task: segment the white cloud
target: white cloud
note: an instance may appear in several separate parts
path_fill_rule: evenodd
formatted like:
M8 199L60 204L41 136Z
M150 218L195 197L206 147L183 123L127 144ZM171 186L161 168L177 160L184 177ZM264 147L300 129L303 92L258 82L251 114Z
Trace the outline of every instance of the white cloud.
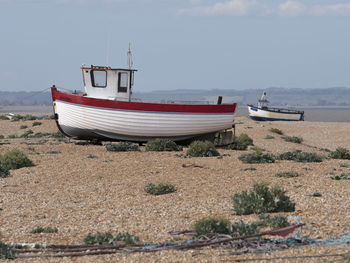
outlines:
M306 6L300 2L288 0L288 1L285 2L279 5L279 15L282 16L290 16L288 17L298 16L302 14L306 11Z
M346 3L339 3L341 4L325 5L316 5L311 8L311 14L317 16L333 15L336 16L346 16L350 15L350 4Z
M232 0L224 2L219 2L211 6L201 6L189 8L182 9L178 11L178 14L194 15L201 16L210 16L223 15L242 16L246 15L253 9L257 6L257 2L254 0Z

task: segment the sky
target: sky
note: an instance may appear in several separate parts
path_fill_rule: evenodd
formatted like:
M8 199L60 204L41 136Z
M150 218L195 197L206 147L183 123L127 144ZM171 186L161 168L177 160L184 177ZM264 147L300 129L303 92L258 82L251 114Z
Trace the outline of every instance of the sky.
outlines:
M48 88L54 84L59 87L74 90L83 90L83 84L80 66L84 64L89 65L106 65L117 68L127 67L127 49L130 41L133 55L133 65L138 71L135 76L134 91L145 92L158 90L195 89L232 89L236 90L253 89L264 89L270 87L299 88L309 88L350 87L350 0L163 0L0 0L0 91L39 91Z

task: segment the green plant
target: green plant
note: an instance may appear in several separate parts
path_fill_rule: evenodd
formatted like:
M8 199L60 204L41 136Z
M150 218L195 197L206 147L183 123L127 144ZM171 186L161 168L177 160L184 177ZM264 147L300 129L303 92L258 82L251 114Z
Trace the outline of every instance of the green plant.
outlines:
M177 145L176 143L168 139L166 139L156 138L156 139L148 141L146 145L146 151L181 151L183 150L182 146Z
M278 177L290 178L294 177L298 177L300 175L296 172L282 172L280 173L276 173L275 176Z
M98 157L97 156L90 154L86 157L89 158L93 159Z
M29 130L28 130L19 137L23 138L27 138L31 136L30 135L34 133L30 128Z
M285 133L283 131L277 128L270 128L269 131L273 133L280 134L278 135L282 135Z
M0 155L0 163L1 161L3 167L8 170L14 169L18 169L23 167L27 167L34 166L33 162L28 158L25 154L18 150L13 150L11 151L4 154L5 155Z
M249 145L253 145L253 139L251 138L246 134L241 134L237 137L233 138L233 140L231 144L225 147L225 148L235 150L245 150L247 149Z
M275 137L270 135L268 135L264 138L267 139L275 139Z
M118 144L106 144L106 149L107 151L116 152L123 152L136 151L140 151L139 146L130 142L126 141L127 142L122 142Z
M29 127L26 125L22 125L21 124L20 129L25 129Z
M148 183L144 189L145 192L151 195L161 195L175 192L176 190L175 186L172 184L165 184L161 183L157 185L153 184L154 183Z
M283 136L285 137L281 137L287 142L290 142L300 144L303 142L303 138L295 136Z
M282 188L278 186L275 186L270 189L266 183L257 183L253 185L253 189L249 194L247 191L243 191L240 195L236 193L233 197L234 208L233 208L237 215L245 215L254 213L259 214L269 212L290 212L295 210L295 203L291 202L289 197L285 195L286 191Z
M232 224L229 229L229 231L230 235L234 237L241 236L245 236L257 234L260 232L259 226L258 224L254 222L250 223L244 223L242 220L237 223Z
M230 230L229 229L230 221L226 219L215 217L208 217L199 220L194 223L193 227L196 233L195 236L199 236L208 234L213 233L225 234L229 234Z
M13 134L12 134L7 137L10 139L18 138L18 136Z
M12 121L17 121L21 120L25 121L30 120L36 120L36 117L30 114L24 115L17 114L13 116L11 120Z
M126 244L138 244L139 240L139 238L137 236L129 234L128 232L124 233L118 233L115 238L116 241L122 241Z
M259 220L258 224L265 227L265 226L269 226L273 228L277 228L289 226L290 224L288 221L287 217L283 216L276 216L272 218L268 215L264 214L260 214L259 216Z
M0 120L9 120L9 118L8 117L4 115L0 115Z
M350 173L343 173L340 175L331 176L331 179L336 180L350 180Z
M335 151L331 152L330 157L330 158L337 159L350 159L350 151L347 149L342 147L338 147Z
M9 170L4 167L3 166L1 162L0 163L0 178L5 178L9 176L10 174Z
M5 138L4 135L0 135L0 139L4 139Z
M49 151L45 153L49 154L59 154L62 152L58 151Z
M218 151L216 149L213 143L212 143L208 141L195 141L191 143L188 150L187 151L187 155L193 157L207 157L218 156L220 155Z
M244 171L253 171L258 170L256 168L252 167L247 167L249 168L245 168Z
M32 123L32 127L37 126L43 125L42 124L42 122L36 121Z
M58 231L58 230L55 226L55 228L48 227L42 228L44 227L37 227L30 232L30 233L34 234L41 233L57 233Z
M11 247L0 241L0 259L13 259L17 258L18 255L17 254Z
M286 152L279 155L278 159L283 160L292 160L298 162L321 162L323 161L323 157L315 153L307 152L303 152L299 150L295 150L297 151L290 152Z
M98 244L102 245L107 244L113 244L115 240L112 234L108 233L109 232L103 233L96 232L98 233L94 234L89 233L84 239L84 243L87 244Z
M274 163L275 161L275 159L273 155L267 154L263 154L263 153L259 151L255 151L254 153L244 154L238 157L238 159L242 161L244 163L251 163L249 164L256 163Z
M341 163L340 162L339 167L344 168L349 168L349 166L350 165Z

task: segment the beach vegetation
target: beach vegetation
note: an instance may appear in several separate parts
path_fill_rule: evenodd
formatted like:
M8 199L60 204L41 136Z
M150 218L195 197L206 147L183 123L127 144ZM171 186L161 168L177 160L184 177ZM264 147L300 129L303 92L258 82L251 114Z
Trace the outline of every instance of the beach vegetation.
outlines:
M31 134L34 134L34 132L30 129L26 131L19 137L23 138L27 138L30 137Z
M18 256L16 252L14 251L12 247L0 241L0 259L4 260L13 259L17 258Z
M128 232L124 233L119 233L115 236L115 240L117 241L121 241L125 243L126 244L138 244L139 242L139 237L136 236L128 233Z
M113 143L107 144L106 145L106 149L107 151L116 152L125 152L136 151L140 151L140 149L138 145L131 142L125 141L126 142L121 142L117 144L111 144Z
M94 234L89 233L84 239L84 243L90 245L98 244L101 245L113 244L115 240L112 234L107 232L105 233L96 232L98 233Z
M275 176L277 177L292 178L297 177L300 175L296 172L279 172L281 173L276 173Z
M42 124L42 122L36 121L32 123L32 127L37 126L43 125Z
M269 131L273 133L280 134L278 135L282 135L285 133L283 131L277 128L270 128Z
M270 135L266 135L265 139L275 139L275 137Z
M9 118L5 115L0 115L0 120L9 120Z
M273 228L277 228L289 226L290 224L287 217L285 216L280 216L270 217L269 215L265 214L260 214L259 217L259 221L258 223L259 225L264 227L269 226Z
M261 148L257 148L253 153L244 154L239 156L238 159L242 161L244 163L248 163L252 164L257 163L274 163L275 161L275 159L273 155L269 154L264 154Z
M287 142L290 142L300 144L303 142L303 138L295 136L283 136L285 137L281 137Z
M331 179L336 180L350 180L350 173L342 173L341 175L337 175L331 176Z
M13 139L18 138L18 135L12 134L8 136L9 139Z
M335 159L350 159L350 151L348 149L341 147L337 147L335 151L331 152L330 157L330 158Z
M253 139L248 136L249 135L242 133L244 134L241 134L237 137L233 138L233 140L231 144L225 147L226 149L237 150L247 150L247 149L249 145L253 145Z
M196 233L195 236L199 236L213 233L224 234L229 234L230 222L229 220L223 218L215 217L207 217L196 221L193 226L194 229Z
M9 170L4 167L0 161L0 178L5 178L9 176L10 174Z
M253 189L249 193L245 190L239 194L237 192L233 197L233 208L237 215L257 214L275 212L291 212L295 210L295 203L291 202L290 198L286 195L286 191L282 188L277 185L269 188L267 183L255 183Z
M187 156L196 157L207 157L218 156L220 155L218 151L216 149L213 143L208 141L195 141L191 143L187 151Z
M298 162L321 162L323 161L323 157L315 153L308 152L304 152L300 150L294 150L296 151L281 153L278 157L279 160L292 160Z
M25 129L29 127L26 125L22 125L21 124L20 129Z
M179 145L178 146L175 142L168 139L156 138L156 139L148 141L145 149L147 151L182 151L183 149L183 147Z
M0 139L4 139L5 137L5 136L0 134Z
M149 185L148 183L144 189L145 192L151 195L162 195L172 193L176 191L175 185L171 184L160 183L156 185L152 183L149 183Z
M232 224L229 229L229 234L234 237L245 236L254 235L259 233L260 231L260 229L258 223L256 222L244 223L241 219L239 222L235 223Z
M21 121L36 120L36 116L30 114L24 115L16 114L11 118L11 122L12 120L13 122L23 120Z
M41 233L57 233L58 231L59 230L55 227L56 228L46 227L39 227L41 226L37 227L30 232L30 233L34 234Z
M0 161L3 167L8 170L17 169L24 167L29 167L34 166L34 163L22 152L16 149L3 154L5 155L0 155Z

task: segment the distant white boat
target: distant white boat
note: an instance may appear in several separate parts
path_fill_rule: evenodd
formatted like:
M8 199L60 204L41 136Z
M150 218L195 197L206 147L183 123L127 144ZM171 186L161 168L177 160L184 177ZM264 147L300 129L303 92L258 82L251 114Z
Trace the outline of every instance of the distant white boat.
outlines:
M266 92L263 92L263 94L261 98L258 102L257 106L253 105L248 105L249 116L254 120L263 121L303 121L304 119L304 111L295 110L278 108L268 106L269 102L266 97Z

